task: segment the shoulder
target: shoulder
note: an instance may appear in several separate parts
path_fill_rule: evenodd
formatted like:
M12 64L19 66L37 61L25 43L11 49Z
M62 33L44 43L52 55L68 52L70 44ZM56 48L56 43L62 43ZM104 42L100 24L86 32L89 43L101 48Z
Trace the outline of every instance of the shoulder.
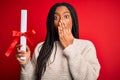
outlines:
M37 61L37 58L41 49L42 46L44 42L41 42L37 44L34 50L34 54L33 55Z
M39 52L41 48L44 42L45 41L38 43L35 48L35 50L39 50Z

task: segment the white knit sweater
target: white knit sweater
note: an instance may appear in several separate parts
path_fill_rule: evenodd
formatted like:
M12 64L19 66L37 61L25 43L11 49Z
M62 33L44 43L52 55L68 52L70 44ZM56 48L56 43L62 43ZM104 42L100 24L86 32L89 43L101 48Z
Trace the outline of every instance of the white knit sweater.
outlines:
M94 45L89 41L88 40L74 39L74 40L73 44L68 46L68 47L64 49L58 40L54 44L53 50L49 60L47 64L47 67L45 72L42 78L42 80L97 80L97 79L99 75L100 68L100 64L99 63L96 55L96 51ZM35 80L35 70L36 66L37 58L39 54L39 52L43 43L39 43L35 49L32 59L26 64L22 65L21 70L21 80ZM55 54L55 50L56 50L56 54ZM54 58L54 54L55 56Z

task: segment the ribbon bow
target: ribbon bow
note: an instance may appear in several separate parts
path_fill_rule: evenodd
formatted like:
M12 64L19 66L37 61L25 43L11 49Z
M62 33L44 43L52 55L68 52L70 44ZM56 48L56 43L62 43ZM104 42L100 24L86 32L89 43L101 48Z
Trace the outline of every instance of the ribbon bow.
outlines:
M10 45L8 49L5 54L7 57L10 56L11 53L16 45L20 39L19 37L21 36L25 36L28 41L29 41L32 46L33 44L31 40L28 36L29 35L35 34L36 33L35 30L30 30L30 31L22 33L22 32L17 31L13 31L13 34L12 35L16 37Z

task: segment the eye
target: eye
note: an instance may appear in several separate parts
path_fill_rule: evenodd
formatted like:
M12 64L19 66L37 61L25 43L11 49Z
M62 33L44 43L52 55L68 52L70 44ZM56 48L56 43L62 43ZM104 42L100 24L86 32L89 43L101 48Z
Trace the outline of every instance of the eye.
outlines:
M58 16L54 16L54 20L56 20L60 18Z
M65 15L64 18L68 19L69 17L69 15Z

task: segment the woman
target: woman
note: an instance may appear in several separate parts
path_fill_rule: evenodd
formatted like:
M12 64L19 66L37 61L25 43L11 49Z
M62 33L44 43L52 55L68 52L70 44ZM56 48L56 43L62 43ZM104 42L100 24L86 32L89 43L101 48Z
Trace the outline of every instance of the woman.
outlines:
M58 3L54 5L53 5L50 10L48 14L47 21L47 33L46 38L44 42L38 44L35 49L32 59L30 59L30 51L29 47L27 47L27 51L25 52L18 49L22 46L17 46L17 52L18 52L17 56L17 60L20 62L21 66L21 80L95 80L98 78L99 74L100 66L98 60L96 56L96 53L94 45L90 41L86 40L78 39L78 21L76 13L74 9L70 4L66 3ZM22 56L26 56L26 60L21 60L20 57Z

